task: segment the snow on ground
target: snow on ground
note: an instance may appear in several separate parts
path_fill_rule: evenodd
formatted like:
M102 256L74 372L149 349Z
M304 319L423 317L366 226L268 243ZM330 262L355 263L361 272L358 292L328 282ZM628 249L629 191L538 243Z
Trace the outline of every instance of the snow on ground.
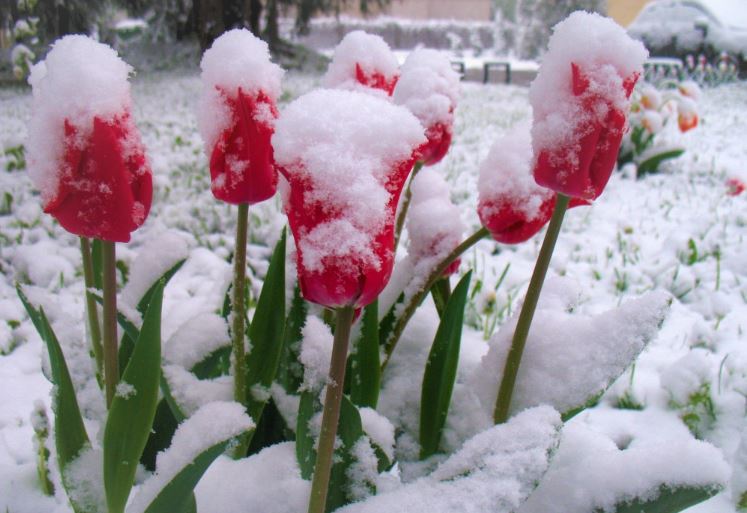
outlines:
M576 433L615 431L616 424L638 433L660 417L658 437L670 430L679 437L686 417L690 431L720 448L731 469L733 488L690 510L694 513L733 513L735 500L747 487L747 433L745 421L747 382L747 195L728 196L725 181L732 176L747 178L747 151L741 114L747 102L747 83L705 90L700 103L701 125L682 137L689 152L666 167L668 172L637 181L615 173L605 193L591 206L570 210L549 271L579 282L582 309L593 316L655 288L670 292L676 300L658 338L642 353L633 370L623 374L597 407L576 417ZM25 283L42 302L67 345L84 338L82 280L77 241L41 212L40 198L25 172L6 170L16 159L10 151L24 142L31 98L27 89L5 88L0 93L0 237L0 476L0 512L70 511L61 499L44 498L37 489L30 417L35 399L49 405L50 386L42 374L43 346L15 295L14 282ZM233 247L234 209L214 200L194 114L201 85L196 71L144 74L133 80L134 118L140 128L153 166L155 195L151 215L129 245L118 245L118 257L129 266L146 243L175 231L187 245L189 258L165 290L163 340L168 340L187 321L220 308L230 275L229 257ZM466 83L456 113L454 147L442 163L421 172L444 174L469 234L479 227L476 210L478 169L494 140L518 122L531 119L526 87ZM461 371L473 370L488 347L484 340L506 320L523 294L542 238L538 236L513 248L485 240L463 258L463 268L474 267L473 283L482 285L468 309ZM255 293L267 268L267 259L285 221L277 197L251 209L249 262ZM387 371L396 373L397 358L426 358L416 337L432 336L434 312L429 304L413 320ZM280 106L320 83L320 77L288 75ZM197 491L200 505L220 482L221 469L236 464L220 460ZM309 489L294 480L294 492L282 499L296 505ZM406 414L382 396L383 413ZM101 404L90 398L87 406L94 415ZM460 438L447 431L447 444ZM406 255L406 243L400 246L400 257Z

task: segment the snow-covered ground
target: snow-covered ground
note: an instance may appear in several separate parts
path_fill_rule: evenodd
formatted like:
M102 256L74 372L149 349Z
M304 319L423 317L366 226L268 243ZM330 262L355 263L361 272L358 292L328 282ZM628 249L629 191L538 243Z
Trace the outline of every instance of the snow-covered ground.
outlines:
M681 467L678 441L687 438L684 417L694 435L719 447L731 468L733 486L690 512L731 513L737 496L747 489L747 285L747 194L728 196L725 181L732 176L747 179L744 110L747 105L747 84L741 83L705 90L700 103L700 126L682 136L688 153L667 167L667 172L637 181L618 172L594 206L569 210L551 266L551 275L575 280L582 293L578 310L596 315L654 288L671 292L675 299L660 334L596 407L572 419L569 440L593 445L596 431L620 437L649 434L654 447L670 440L672 451L632 453L624 474L600 480L595 486L617 486L644 468L665 463ZM24 171L6 170L16 159L11 152L0 156L0 492L0 512L70 511L60 493L56 499L43 497L37 483L31 414L38 399L49 409L50 385L41 372L46 351L16 296L14 283L21 282L42 301L66 347L78 347L84 338L82 284L78 241L41 212L40 199ZM231 277L228 259L233 247L234 209L213 199L194 112L201 87L196 72L143 74L133 81L134 115L153 165L155 194L151 215L129 245L118 244L118 258L129 265L144 245L176 230L189 247L189 259L165 290L163 337L166 341L187 321L222 304L221 284ZM531 118L526 88L465 83L458 107L453 148L442 163L421 172L443 173L469 233L478 228L476 186L479 167L494 140L514 124ZM513 248L485 240L463 258L463 268L472 267L481 289L468 308L461 372L471 371L488 348L485 339L500 328L524 293L542 235ZM269 251L286 221L276 198L251 209L249 263L254 275L263 276ZM24 143L31 96L26 89L0 89L0 143L6 151ZM416 316L397 351L411 358L418 338L433 337L435 312L429 304ZM234 463L221 459L197 490L201 511L211 511L210 493L220 493L220 476L226 476ZM321 77L290 75L285 78L281 105L319 84ZM290 512L307 489L296 482L278 481L272 489L284 494ZM99 396L81 400L91 417L99 416L103 405ZM558 455L566 464L574 458L569 448ZM287 460L287 445L274 450ZM384 396L381 408L395 411ZM529 511L543 511L538 499ZM493 300L491 293L507 268ZM396 352L389 372L396 375ZM686 474L700 470L676 468ZM571 341L575 348L585 341Z

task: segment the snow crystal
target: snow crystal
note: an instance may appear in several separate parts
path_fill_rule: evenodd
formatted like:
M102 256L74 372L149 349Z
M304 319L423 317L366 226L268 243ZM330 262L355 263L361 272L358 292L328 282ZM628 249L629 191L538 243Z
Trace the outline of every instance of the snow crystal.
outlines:
M179 426L174 434L170 447L157 455L155 474L144 482L128 509L128 513L138 513L144 511L170 481L183 469L189 465L203 452L215 445L234 438L255 427L254 422L246 415L243 405L233 402L213 402L202 407Z
M605 121L610 106L627 113L629 103L622 82L637 73L642 74L642 65L647 56L647 52L641 43L630 38L624 29L611 20L594 13L578 11L556 25L537 77L530 86L529 97L534 113L534 124L532 130L533 144L536 156L543 150L576 144L585 129ZM586 94L578 96L573 95L572 64L576 64L589 83ZM593 108L589 108L586 104L590 100L595 102Z
M402 74L396 85L393 95L394 103L407 107L421 122L426 128L440 122L451 126L453 119L453 112L458 99L460 88L460 78L458 73L453 70L449 58L444 54L435 50L421 48L413 51L408 57L402 67Z
M324 86L330 88L356 90L376 93L380 90L361 85L356 79L356 67L359 66L361 70L366 76L381 75L385 82L390 83L398 76L399 70L397 59L384 39L379 36L357 30L349 33L344 37L335 49L332 61L322 81ZM386 96L385 92L381 91L379 95Z
M119 58L115 50L108 46L82 35L68 35L56 41L44 61L33 67L29 80L33 94L33 113L28 128L28 137L26 142L29 176L42 194L42 199L45 204L55 196L63 168L64 128L66 120L76 128L82 137L92 129L94 116L105 120L130 109L130 88L128 77L132 68Z
M78 505L85 511L107 511L104 493L103 472L103 451L99 449L94 449L89 446L82 449L78 457L66 466L64 478L66 491L71 501Z
M151 237L147 243L143 246L135 259L130 265L129 279L121 293L121 301L132 307L136 307L145 294L161 277L181 260L187 259L188 253L188 246L185 238L176 232L170 231Z
M309 390L319 389L327 383L333 343L333 336L328 326L320 318L313 316L308 316L305 325L302 330L302 339L301 352L299 358L304 367L304 381L303 388Z
M694 439L687 429L677 420L661 412L647 411L614 410L607 412L606 427L599 422L585 422L582 418L567 424L563 431L561 443L549 470L536 490L517 513L565 513L571 511L596 511L613 512L617 504L639 498L650 501L658 495L662 486L675 489L687 486L704 486L710 488L725 483L729 475L729 468L719 450L709 444Z
M306 208L316 205L325 212L336 213L342 221L330 219L336 229L343 230L348 239L341 248L342 240L337 236L331 236L332 226L318 225L311 233L303 234L298 242L303 251L310 251L307 264L315 268L323 254L339 254L344 251L364 261L379 261L373 249L373 239L394 216L389 206L392 198L388 185L396 168L410 160L414 149L425 141L422 127L416 118L405 109L375 97L350 91L316 90L303 96L289 105L281 115L272 140L276 162L282 167L292 185L304 184Z
M394 427L390 421L385 417L372 408L365 407L359 409L364 432L369 436L372 442L382 449L382 450L391 461L394 455Z
M532 169L533 154L531 143L530 126L525 123L521 123L494 142L480 168L480 173L478 181L479 207L483 218L487 219L497 214L506 204L525 216L527 221L532 221L540 215L542 204L554 194L551 190L538 186L533 178Z
M279 66L271 62L267 44L245 29L233 29L222 34L203 55L201 62L203 89L198 112L198 126L209 155L220 135L231 122L231 114L225 103L224 94L233 97L240 87L245 94L255 95L262 91L273 103L281 93L281 80L284 72Z
M544 406L526 411L510 420L507 424L497 425L479 434L467 442L462 449L445 461L430 475L395 489L340 509L339 513L362 513L386 511L392 513L437 513L458 511L462 513L483 513L487 511L512 511L529 495L549 465L549 455L559 442L560 416L551 408Z
M181 410L187 416L191 415L203 406L216 401L230 401L233 396L233 381L231 376L223 376L208 380L200 380L193 374L179 365L163 365L163 377L167 380L171 394Z
M202 313L189 320L180 327L169 340L165 347L164 354L164 360L169 363L175 364L189 370L219 348L230 344L227 322L219 315L212 313Z
M540 404L549 404L564 413L583 405L602 391L629 366L650 340L655 337L668 309L671 300L668 293L660 291L648 293L617 308L593 317L571 311L577 306L568 295L568 279L556 279L545 285L530 331L517 377L511 408L513 412ZM486 411L493 412L500 379L514 332L519 311L491 340L490 348L471 381Z

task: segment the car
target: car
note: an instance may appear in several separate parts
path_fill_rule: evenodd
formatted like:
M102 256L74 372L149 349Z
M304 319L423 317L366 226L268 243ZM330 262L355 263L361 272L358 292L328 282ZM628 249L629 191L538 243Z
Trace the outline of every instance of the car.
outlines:
M747 56L747 2L743 0L654 0L647 4L627 29L631 36L643 42L649 50L652 56L684 58L689 55L704 55L710 62L715 62L725 54L738 63L741 71L745 72L745 60Z

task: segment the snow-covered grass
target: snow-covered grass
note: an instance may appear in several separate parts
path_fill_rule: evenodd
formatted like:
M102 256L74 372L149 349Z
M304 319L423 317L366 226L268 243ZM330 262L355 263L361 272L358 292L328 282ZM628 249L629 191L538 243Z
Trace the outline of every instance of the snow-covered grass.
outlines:
M666 165L667 172L637 181L617 173L595 205L568 212L549 274L577 281L582 296L575 309L594 316L653 289L669 291L675 299L660 334L596 406L573 419L558 456L566 469L585 464L573 455L573 444L641 439L643 444L667 438L676 452L685 428L720 448L731 469L733 487L691 511L703 513L733 513L738 496L747 489L747 433L745 420L747 388L747 196L727 196L726 178L747 178L745 130L740 118L747 103L747 84L734 84L704 91L700 104L701 126L682 136L688 153ZM41 373L46 352L14 291L14 281L24 283L49 316L70 358L76 351L84 355L83 284L77 241L41 211L41 200L24 171L6 171L18 157L4 151L24 144L31 97L26 89L0 89L0 315L0 512L70 512L60 491L55 499L42 497L37 481L31 417L37 398L49 405L50 385ZM196 71L136 76L133 85L134 115L153 166L155 195L151 215L129 245L117 246L123 277L142 247L176 230L187 246L189 258L165 290L163 336L166 341L195 316L219 310L231 268L227 262L233 247L234 219L232 208L213 199L195 113L201 85ZM478 171L494 140L515 124L531 118L526 88L466 83L457 109L453 148L443 162L421 173L443 173L468 233L480 227L476 211ZM475 368L488 347L484 340L508 319L523 295L542 237L511 248L485 240L463 258L462 268L474 267L473 287L479 284L469 306L462 352L462 374ZM415 316L383 378L417 382L435 327L435 312L429 303ZM258 292L270 252L285 222L278 197L251 208L249 260L253 290ZM308 489L293 472L292 450L286 444L273 449L289 467L275 488L292 511L296 511ZM85 358L71 368L87 417L97 418L104 408L101 398L83 386L88 370ZM221 459L197 490L200 507L211 502L210 493L226 493L222 478L237 464ZM319 84L320 76L287 75L280 106ZM643 450L628 455L629 474L614 476L619 482L656 459L660 465L667 453ZM386 383L379 410L391 419L418 415L386 392ZM460 422L470 416L463 405L448 421L444 444L459 443ZM557 468L531 508L552 499L554 482L568 483ZM397 372L399 358L423 359L415 376ZM681 482L691 480L686 453L671 461ZM609 487L616 481L600 471L594 476ZM454 389L456 406L465 378ZM272 498L258 493L257 504ZM245 497L236 497L234 503L246 506ZM398 256L406 255L406 241ZM703 469L717 475L721 469Z

